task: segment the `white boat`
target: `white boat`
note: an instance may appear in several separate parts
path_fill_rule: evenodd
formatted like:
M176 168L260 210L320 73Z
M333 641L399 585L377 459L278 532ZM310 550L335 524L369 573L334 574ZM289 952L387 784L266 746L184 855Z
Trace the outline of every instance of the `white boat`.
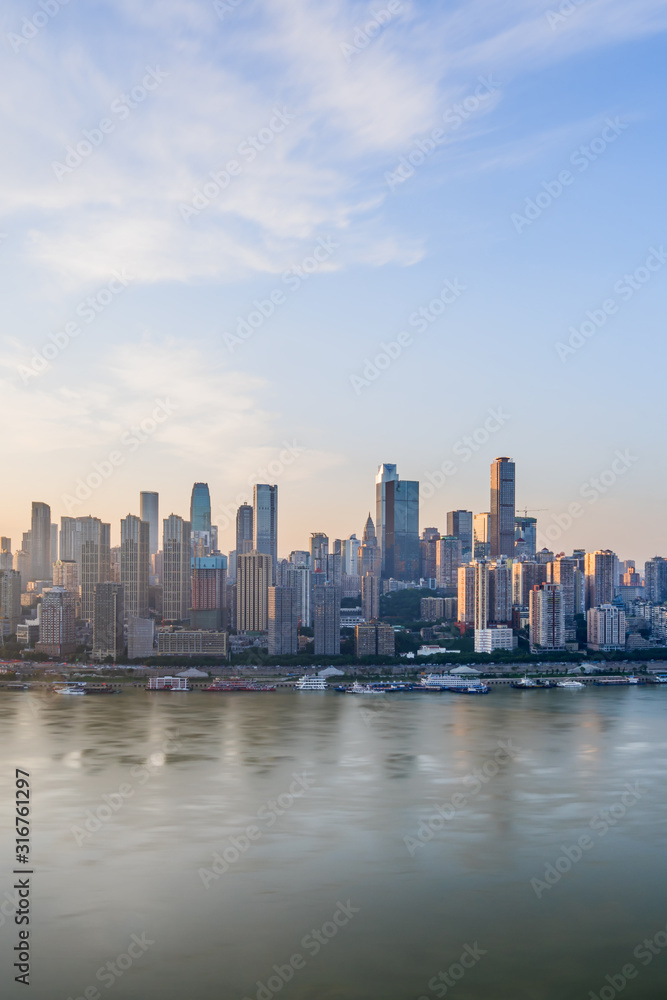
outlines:
M371 685L367 684L366 685L355 682L349 690L349 693L356 694L382 695L386 692L382 689L376 688Z
M515 689L533 689L538 687L538 684L532 679L526 676L515 681L511 682L511 687Z
M557 683L558 688L573 689L583 689L586 685L582 682L578 680L572 679L566 679Z
M295 683L295 689L305 691L322 691L328 689L328 684L325 678L313 676L304 675Z
M639 684L639 679L638 677L634 675L630 675L627 679L628 680L628 684L632 685L636 685Z
M85 692L83 685L71 684L54 688L54 693L61 695L84 696Z

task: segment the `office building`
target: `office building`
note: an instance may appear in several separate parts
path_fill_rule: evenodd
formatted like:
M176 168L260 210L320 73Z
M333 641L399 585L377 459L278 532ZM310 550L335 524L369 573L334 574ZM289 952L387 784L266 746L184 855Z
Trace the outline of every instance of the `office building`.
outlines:
M362 542L357 553L357 575L362 577L369 572L379 575L381 570L380 553L377 543L376 530L371 516L369 512L362 536Z
M110 657L114 662L123 655L125 649L124 636L124 611L123 588L121 584L105 582L96 584L94 590L93 645L93 658L101 660Z
M548 651L564 649L565 637L565 626L560 585L552 583L545 583L535 587L530 593L529 606L529 632L531 649L536 649Z
M51 538L51 509L46 503L32 502L30 554L31 552L31 567L30 580L50 581L52 577Z
M382 578L412 581L418 580L420 567L419 530L419 483L415 481L400 480L395 465L386 463L379 467L376 479L376 527Z
M626 640L626 617L623 609L609 603L598 607L589 608L587 612L587 642L589 650L598 651L624 650Z
M224 555L193 556L192 562L191 611L189 617L193 629L218 630L223 629L228 623L226 612L227 574L227 559Z
M310 627L312 621L311 600L311 571L307 564L301 561L295 563L290 560L283 575L283 585L292 588L296 593L297 614L299 626L305 626ZM299 558L308 553L297 553L293 552L291 556Z
M530 591L535 587L547 581L547 567L533 560L516 559L512 563L512 606L528 608Z
M515 463L506 457L495 458L491 466L490 513L489 525L490 557L495 558L504 555L511 558L514 552L515 534Z
M511 651L514 647L513 629L502 626L498 626L474 631L474 649L475 653L491 653L498 649L502 649Z
M167 621L188 621L191 607L191 524L179 516L173 514L163 520L162 576L163 596L163 618Z
M77 535L80 542L80 556L79 577L81 589L81 618L92 621L94 612L94 592L96 584L109 581L110 577L110 524L104 523L98 518L88 516L77 518Z
M129 659L146 659L154 655L154 620L150 618L129 617L127 636L128 642L127 651Z
M395 634L392 626L384 623L368 623L355 625L355 652L357 659L366 656L395 656Z
M262 553L270 555L272 560L272 574L277 564L277 544L278 502L277 485L256 484L253 490L253 550Z
M297 592L294 588L287 587L270 586L268 590L268 655L296 655L298 648L297 636L298 628Z
M440 533L436 528L428 527L423 530L419 543L420 555L420 569L419 574L421 579L428 581L429 586L436 586L437 566L437 542L440 538Z
M39 622L39 639L35 647L37 651L47 656L60 658L70 655L76 651L75 617L74 596L63 588L59 587L54 587L45 592L42 599Z
M610 550L598 550L592 553L586 553L585 558L586 593L586 609L598 607L612 603L615 595L616 571L617 556Z
M244 503L238 507L236 518L236 551L237 555L246 553L252 551L253 547L253 506L247 503Z
M469 511L461 510L447 512L447 535L457 537L461 543L461 563L467 563L473 559L473 513Z
M524 516L517 516L515 519L515 555L533 559L536 553L537 537L537 519L532 517Z
M645 563L645 599L658 604L664 603L667 599L667 561L662 557L656 556Z
M332 656L340 654L340 589L332 585L322 584L314 587L313 595L314 655Z
M458 621L466 625L474 627L475 621L477 564L467 564L459 567L457 578L458 605L457 609Z
M437 587L441 589L457 588L458 570L461 563L462 543L460 539L453 535L448 535L438 539L435 543L436 553L436 579Z
M211 503L208 483L194 483L191 498L190 517L192 554L195 558L209 555L212 549L211 532Z
M327 568L327 562L329 551L329 540L327 535L321 532L312 532L310 540L310 565L313 572L322 573L326 574Z
M2 536L0 539L0 571L13 570L14 566L13 561L13 557L11 543L11 538Z
M488 558L490 551L490 514L486 512L474 515L473 521L473 551L474 559L479 559Z
M139 618L148 617L149 603L148 595L150 566L150 524L135 516L128 515L120 521L121 533L120 560L120 576L118 581L122 584L124 591L124 606L126 615Z
M507 624L512 622L512 564L504 557L500 557L489 566L489 620L497 624Z
M361 588L362 616L368 621L377 620L380 615L380 578L374 573L367 572L361 579Z
M21 577L19 572L12 569L0 570L0 636L16 635L16 629L21 617Z
M343 541L342 548L342 571L343 575L358 575L357 569L358 563L358 553L361 543L357 538L355 533Z
M248 633L268 632L268 588L272 586L273 576L272 557L268 554L253 550L250 552L237 556L237 631Z
M159 535L159 496L158 492L144 491L140 493L140 520L149 523L149 547L151 556L158 553L160 540Z

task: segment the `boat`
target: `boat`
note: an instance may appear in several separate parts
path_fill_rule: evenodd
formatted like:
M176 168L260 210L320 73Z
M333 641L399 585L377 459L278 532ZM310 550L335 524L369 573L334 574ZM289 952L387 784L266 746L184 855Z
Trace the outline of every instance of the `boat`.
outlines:
M302 691L322 691L328 689L328 682L322 677L303 675L295 684L295 689Z
M245 692L257 692L276 691L275 685L262 684L252 681L248 681L236 679L230 680L219 680L202 689L202 693L222 693Z
M539 685L532 679L526 676L510 683L512 688L521 690L528 689L537 689Z
M471 680L460 675L448 674L430 674L421 678L420 684L422 689L437 691L450 691L455 693L468 694L487 694L490 690L489 686L478 680Z
M178 677L167 676L163 677L153 677L149 678L149 683L145 689L152 692L161 691L186 692L190 691L188 679L184 677Z
M83 696L86 694L85 687L85 682L75 682L71 683L67 683L62 686L54 687L54 693L61 695Z
M378 687L374 687L370 684L360 684L359 682L355 682L349 690L349 693L353 694L374 695L381 695L385 693L383 689Z
M583 689L586 685L581 681L573 679L566 679L557 683L557 687L571 690L578 689Z
M478 680L477 682L469 683L459 686L454 686L447 689L454 693L470 695L475 695L488 694L490 690L489 686Z
M639 677L638 677L634 675L631 675L627 677L628 684L632 685L636 685L640 683Z
M653 675L651 683L655 684L667 684L667 674L662 673Z

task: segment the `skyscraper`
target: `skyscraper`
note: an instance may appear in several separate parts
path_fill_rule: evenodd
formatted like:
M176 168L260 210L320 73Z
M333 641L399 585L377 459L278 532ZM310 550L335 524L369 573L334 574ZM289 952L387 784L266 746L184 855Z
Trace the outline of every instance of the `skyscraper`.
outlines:
M173 514L163 520L163 618L169 621L188 621L191 605L191 526L189 521L185 521L179 516Z
M603 650L621 650L625 648L626 638L626 618L624 610L609 603L605 603L599 607L589 608L587 612L587 643L589 648L596 651Z
M332 656L340 654L340 589L332 585L326 584L313 587L314 655Z
M88 516L77 519L77 533L80 538L80 565L81 603L81 618L92 621L94 612L94 591L96 584L109 581L110 575L110 524L104 523L98 518Z
M476 565L467 564L459 567L458 572L458 586L457 590L458 604L457 613L458 621L467 625L474 626L475 622L476 594L476 580L477 570Z
M437 574L437 543L440 538L439 530L431 526L423 529L419 544L420 548L420 577L427 581L435 581Z
M236 518L236 551L237 555L243 554L252 551L253 547L253 507L249 504L245 503L238 507Z
M277 564L277 523L278 519L277 506L277 485L255 484L253 492L253 550L270 555L272 560L272 573L275 573L275 568Z
M149 524L149 542L150 554L153 555L159 551L159 496L158 492L144 491L140 493L140 519Z
M378 619L380 615L380 579L376 574L368 572L361 579L361 588L362 614L366 621L373 621Z
M645 579L646 599L654 603L663 603L667 598L667 561L662 557L657 556L645 562Z
M617 556L610 550L596 550L594 553L585 553L586 597L586 609L613 603L615 593Z
M490 513L484 512L474 515L473 526L474 541L473 542L473 553L475 559L488 558L490 550Z
M192 548L194 556L202 556L209 555L211 551L211 504L208 483L195 483L192 489L190 515Z
M81 560L82 528L79 520L72 517L62 516L61 520L59 554L60 559L66 561L73 560L80 564Z
M575 616L578 612L576 605L576 574L578 570L578 562L574 557L559 556L547 565L547 580L551 583L560 585L561 599L564 621L565 641L574 641L576 637L576 625Z
M54 587L44 593L41 606L40 617L39 640L36 646L37 651L49 656L63 657L76 651L74 595L60 587Z
M453 535L448 535L438 539L435 543L436 551L436 579L438 588L444 589L457 587L458 571L462 561L461 556L462 544L459 538Z
M378 547L380 551L381 573L384 578L394 578L406 581L418 580L419 574L419 483L415 481L400 481L395 464L384 463L379 468L376 478L376 524Z
M266 632L268 628L268 589L272 585L273 573L271 555L254 550L237 556L237 631L242 632Z
M457 537L461 543L461 562L466 563L472 560L473 556L473 516L472 512L464 510L456 510L447 513L447 535Z
M148 591L149 585L150 559L150 524L135 516L128 515L121 523L120 581L124 589L124 607L126 615L141 618L147 617L149 609Z
M474 564L475 572L475 606L474 625L475 631L487 629L490 618L490 598L489 563L485 560L479 560Z
M529 608L529 623L530 645L543 650L558 650L564 648L565 636L564 618L562 604L562 593L559 585L552 583L545 583L533 588L530 593Z
M490 515L490 557L495 558L501 555L512 556L514 552L515 534L515 463L506 457L500 457L495 459L491 466Z
M326 574L327 568L327 560L329 553L329 540L327 535L322 532L311 532L310 545L310 565L313 572L322 572Z
M97 659L104 659L110 656L114 661L124 653L124 611L123 588L121 584L106 582L96 584L94 594L93 641L93 657Z
M14 635L21 616L21 578L19 572L11 569L0 570L0 636Z
M533 560L517 560L512 561L512 605L519 607L529 608L530 592L534 587L546 582L546 574L547 566L540 564Z
M380 553L377 544L377 540L375 526L369 512L362 536L362 543L357 552L357 574L362 578L368 571L379 575L381 567L380 564Z
M536 553L537 535L537 519L532 517L522 516L517 516L515 519L515 551L517 555L522 555L534 558Z
M308 554L293 552L292 556L299 560L298 562L290 561L284 573L284 585L294 589L296 594L298 622L303 626L310 626L312 621L311 598L311 569L299 557Z
M294 655L297 651L297 594L294 588L270 586L268 590L268 655Z
M70 560L58 559L54 565L53 570L53 579L54 587L61 587L74 595L78 595L79 583L79 564L73 559Z
M226 626L227 558L222 555L194 556L192 562L192 586L191 597L192 605L190 619L193 628L219 630Z
M3 536L0 540L0 571L7 570L13 570L13 559L11 543L11 538Z
M32 502L31 532L31 568L30 579L35 580L52 580L51 541L51 509L46 503Z
M349 538L343 540L342 554L343 564L342 571L344 575L357 575L357 558L358 552L361 542L357 539L356 534L352 534Z
M512 622L512 564L504 557L500 557L489 567L489 618L496 624L506 624Z

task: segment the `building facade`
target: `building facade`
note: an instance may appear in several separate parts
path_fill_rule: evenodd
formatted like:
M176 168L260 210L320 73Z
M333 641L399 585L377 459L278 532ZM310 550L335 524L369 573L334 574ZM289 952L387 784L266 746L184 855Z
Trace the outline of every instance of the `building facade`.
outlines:
M380 466L376 479L376 527L382 577L408 581L418 580L419 575L419 483L415 481L400 481L395 464L386 463Z
M515 540L515 464L509 457L498 457L491 466L490 510L489 527L490 557L495 558L502 555L510 557L514 554Z

